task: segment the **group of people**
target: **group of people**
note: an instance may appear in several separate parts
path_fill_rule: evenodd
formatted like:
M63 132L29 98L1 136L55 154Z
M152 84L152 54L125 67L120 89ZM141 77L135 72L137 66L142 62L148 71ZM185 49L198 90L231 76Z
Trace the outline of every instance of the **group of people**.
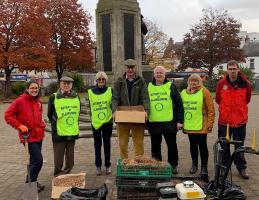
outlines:
M108 77L105 72L98 72L95 78L96 84L93 88L88 90L88 95L91 114L91 120L94 142L96 173L99 177L102 173L102 164L101 147L104 146L104 163L106 175L111 173L111 140L114 118L118 106L137 106L142 105L145 111L146 124L116 123L119 143L120 155L122 159L128 158L128 141L131 133L134 149L134 156L144 155L144 132L147 127L151 140L151 148L152 158L162 161L161 143L164 136L168 151L168 162L172 167L172 174L178 174L178 151L176 137L179 130L188 135L192 162L189 173L194 175L198 169L198 158L200 153L201 170L200 175L204 181L208 181L208 159L209 155L207 143L207 134L212 132L215 115L213 99L208 89L203 86L201 77L197 74L192 74L188 79L187 88L179 93L175 85L166 79L166 69L162 66L155 67L153 81L146 85L145 80L137 74L136 61L128 58L125 62L125 74L114 83L113 88L107 86ZM60 80L58 91L50 96L48 104L48 118L51 123L54 158L54 176L70 173L74 165L74 153L75 141L79 135L79 118L81 107L80 99L77 93L72 90L73 82L72 78L64 76ZM237 61L230 61L227 65L227 73L223 79L218 82L216 94L216 101L219 105L218 137L226 137L227 126L231 137L236 140L240 140L242 144L236 144L235 149L244 144L248 114L248 106L251 96L251 86L248 79L240 72ZM32 80L27 83L26 92L13 101L5 112L5 121L18 131L21 143L25 142L24 135L29 135L28 139L30 159L30 175L31 181L37 181L43 162L41 150L44 135L45 123L42 117L43 110L39 95L39 84ZM239 153L235 158L234 162L242 178L248 179L249 177L246 171L247 164L243 153ZM223 163L227 166L230 161L230 147L227 143L222 146L224 151L223 156ZM44 190L44 186L38 183L38 191Z

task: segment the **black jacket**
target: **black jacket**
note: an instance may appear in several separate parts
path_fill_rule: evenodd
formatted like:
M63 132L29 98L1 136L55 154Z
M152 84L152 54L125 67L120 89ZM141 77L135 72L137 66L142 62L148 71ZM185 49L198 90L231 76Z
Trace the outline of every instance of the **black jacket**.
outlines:
M58 142L65 141L74 140L78 138L78 136L59 136L57 133L57 115L56 110L54 105L55 95L53 94L49 97L48 106L48 113L47 113L49 121L51 122L51 126L52 140L54 142ZM72 91L68 96L64 96L59 89L57 92L57 98L72 98L79 97L76 92ZM80 109L81 111L81 107L80 105Z
M178 91L175 85L172 83L170 88L171 90L171 98L173 102L173 120L169 122L147 122L147 126L150 134L154 134L164 132L177 132L177 123L179 123L183 124L184 114L183 105L182 100ZM153 80L151 84L156 85L155 80ZM166 79L164 82L164 84L168 82Z

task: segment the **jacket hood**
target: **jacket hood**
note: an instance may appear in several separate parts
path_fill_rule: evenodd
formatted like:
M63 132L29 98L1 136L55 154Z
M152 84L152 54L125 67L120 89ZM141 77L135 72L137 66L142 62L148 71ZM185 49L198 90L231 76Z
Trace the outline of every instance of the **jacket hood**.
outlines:
M229 84L233 86L232 87L236 88L238 87L242 88L247 87L247 84L250 83L250 82L244 74L240 72L238 72L238 79L234 84L234 86L230 81L228 73L226 76L225 74L224 81L225 81Z
M78 96L76 92L73 90L71 90L68 96L68 97L73 98L77 97ZM62 94L61 89L58 89L57 94L57 98L64 98L65 97L63 93Z
M249 81L246 76L246 75L239 71L238 74L239 77L244 81ZM227 77L230 75L226 74L224 77L224 80L227 80Z

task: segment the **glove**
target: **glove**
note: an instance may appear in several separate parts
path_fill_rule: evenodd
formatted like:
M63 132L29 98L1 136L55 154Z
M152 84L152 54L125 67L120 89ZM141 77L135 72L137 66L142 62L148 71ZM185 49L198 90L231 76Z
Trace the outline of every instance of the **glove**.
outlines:
M21 124L21 125L18 126L18 129L21 133L26 134L28 133L28 127L25 126Z

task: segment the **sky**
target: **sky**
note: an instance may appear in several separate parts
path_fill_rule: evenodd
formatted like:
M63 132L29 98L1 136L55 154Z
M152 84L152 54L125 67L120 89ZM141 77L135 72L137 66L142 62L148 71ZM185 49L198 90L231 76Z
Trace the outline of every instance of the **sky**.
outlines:
M157 24L160 29L170 37L174 38L174 41L178 42L183 40L183 35L187 33L190 29L192 25L198 23L203 15L202 10L207 8L211 8L220 10L223 9L228 10L228 13L242 24L241 31L255 32L259 32L259 0L138 0L142 15L146 18ZM78 0L83 6L90 14L93 18L92 22L90 26L90 30L95 33L95 11L98 0Z

